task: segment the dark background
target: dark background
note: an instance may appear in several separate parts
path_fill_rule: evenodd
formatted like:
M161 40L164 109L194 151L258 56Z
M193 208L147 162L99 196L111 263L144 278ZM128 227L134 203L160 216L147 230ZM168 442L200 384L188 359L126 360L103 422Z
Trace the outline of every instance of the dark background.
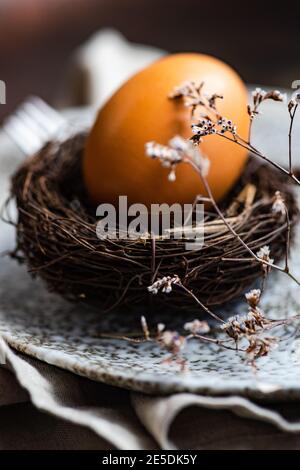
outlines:
M59 95L62 81L67 69L72 51L92 34L96 30L102 27L114 27L120 30L129 40L157 46L170 51L197 51L215 55L233 65L247 82L266 84L290 88L291 80L300 79L299 54L300 48L299 17L292 3L274 3L269 5L265 2L254 0L250 2L195 0L0 0L0 78L7 83L7 105L0 105L0 119L9 112L28 94L35 93L52 102Z

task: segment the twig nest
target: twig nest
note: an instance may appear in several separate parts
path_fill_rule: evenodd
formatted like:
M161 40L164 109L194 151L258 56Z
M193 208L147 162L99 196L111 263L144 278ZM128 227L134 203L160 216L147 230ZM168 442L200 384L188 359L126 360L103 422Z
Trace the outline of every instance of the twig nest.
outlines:
M264 274L263 265L251 257L245 248L233 235L215 213L205 212L205 233L204 246L198 250L186 251L184 240L176 239L120 239L98 239L96 232L96 208L89 202L82 183L81 162L85 139L85 134L79 134L62 143L50 142L38 154L24 162L12 179L12 195L15 199L18 211L17 228L17 246L13 256L27 264L31 274L41 277L51 289L70 299L95 304L103 311L121 304L134 305L148 297L157 302L167 302L168 307L184 308L193 305L193 299L174 287L169 295L160 292L154 297L148 289L157 278L178 276L182 283L189 289L206 305L218 305L237 297ZM287 225L285 217L274 209L274 200L277 204L275 192L279 189L287 207L292 226L296 218L297 208L291 185L282 174L270 165L260 165L251 157L241 179L221 206L226 219L255 253L268 245L272 257L277 261L285 254Z

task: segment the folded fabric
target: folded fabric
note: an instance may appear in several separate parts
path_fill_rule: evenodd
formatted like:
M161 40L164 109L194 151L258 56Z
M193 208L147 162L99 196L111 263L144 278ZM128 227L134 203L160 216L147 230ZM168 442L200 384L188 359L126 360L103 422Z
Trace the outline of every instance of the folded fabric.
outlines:
M6 363L0 370L0 382L6 395L2 395L1 403L6 406L17 403L26 403L28 398L38 410L71 423L72 427L65 431L67 441L63 443L52 439L53 448L69 448L68 439L78 441L79 432L76 426L87 428L100 437L98 442L93 435L82 430L83 439L80 443L80 448L116 448L124 450L143 449L174 449L237 448L241 449L264 448L274 448L275 443L283 448L300 448L300 436L292 436L284 433L300 433L300 408L297 404L287 405L287 409L294 419L298 416L299 421L291 422L270 407L259 406L244 398L235 396L229 397L212 397L181 393L168 397L153 397L129 392L88 380L15 352L1 338L0 343L0 352ZM0 448L24 448L24 438L18 434L18 419L16 422L14 443L0 437ZM39 439L39 448L49 448L46 429L44 443ZM16 408L11 407L11 424L16 417ZM39 430L42 426L41 417L37 414L37 426ZM17 380L17 385L8 370L13 372ZM29 408L24 407L25 412L30 413ZM45 426L49 419L45 417ZM13 432L10 425L11 437ZM235 413L230 415L228 411Z
M65 98L63 104L69 106L79 106L86 105L99 107L112 95L115 90L131 76L154 61L162 56L165 52L153 47L130 43L118 32L114 30L106 29L94 34L91 38L76 51L72 60L65 86Z

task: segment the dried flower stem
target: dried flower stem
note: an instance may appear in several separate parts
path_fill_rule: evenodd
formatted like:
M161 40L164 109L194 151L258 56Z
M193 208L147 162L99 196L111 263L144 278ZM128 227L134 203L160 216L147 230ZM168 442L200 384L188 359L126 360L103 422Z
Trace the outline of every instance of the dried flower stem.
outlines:
M196 301L196 302L206 313L219 322L224 323L225 323L223 319L213 312L205 305L204 305L194 293L180 282L179 282L175 285L177 286L183 290Z
M300 181L294 173L289 171L279 164L260 152L260 151L255 148L252 144L244 143L243 139L242 139L237 134L237 139L229 137L224 134L221 134L217 133L219 136L234 143L235 143L243 148L247 149L248 151L273 166L280 171L292 179L296 184L300 185Z
M272 211L278 218L285 217L286 225L285 267L277 266L270 257L270 249L265 244L256 253L236 230L231 222L234 217L229 218L224 215L214 197L206 176L208 168L204 157L181 139L177 137L169 141L169 146L163 146L154 142L146 144L147 155L160 161L162 165L171 169L169 179L174 182L176 166L183 162L190 164L199 176L207 195L198 198L211 203L221 222L245 250L250 254L251 258L261 264L263 272L262 289L254 289L247 293L248 313L232 317L225 321L206 306L181 280L177 274L160 277L155 280L158 272L155 261L155 242L151 238L152 248L152 257L151 270L153 275L152 284L148 287L148 291L155 295L159 293L170 294L174 288L183 290L189 296L210 316L217 321L227 338L223 339L215 338L206 335L210 330L208 323L196 319L185 324L184 329L190 333L184 336L175 331L165 330L165 325L159 323L155 336L151 335L145 317L140 318L144 338L139 339L122 336L118 338L137 343L153 341L161 347L167 350L171 355L163 361L169 363L173 361L180 365L182 371L186 369L186 361L181 355L181 351L189 339L197 339L230 350L239 351L247 354L252 365L257 358L267 355L272 348L277 345L278 338L271 336L266 336L264 332L269 331L278 326L285 325L299 319L300 315L296 315L290 318L277 320L268 319L259 307L262 292L265 286L266 278L272 268L284 272L300 286L300 281L291 274L289 268L289 255L291 232L291 223L287 207L280 192L276 191L273 201ZM291 142L294 119L298 104L290 102L288 107L291 119L289 131L289 169L287 170L264 155L251 144L251 129L254 118L259 112L259 105L266 100L283 101L283 96L277 91L268 92L258 89L253 93L253 108L247 107L250 118L248 141L239 136L236 131L236 127L231 120L222 118L217 111L215 104L216 99L221 97L216 94L209 97L203 94L203 83L198 87L192 83L177 88L172 94L172 98L185 98L185 104L191 107L193 117L198 105L216 117L216 123L209 116L201 115L201 122L192 125L194 135L191 139L194 144L199 144L204 136L216 134L239 145L277 168L300 185L300 182L293 173ZM245 258L232 258L232 261L245 261ZM246 341L246 347L239 347L240 341Z
M288 137L288 143L289 163L289 174L291 175L293 174L292 167L292 135L294 120L296 112L298 108L298 102L293 108L289 110L290 118L290 123Z
M285 266L283 267L260 258L257 255L239 235L234 229L223 214L221 210L215 200L207 180L194 162L189 158L187 157L183 160L188 163L196 170L199 175L207 193L212 204L214 208L228 229L233 235L250 254L255 260L264 265L277 270L285 273L296 283L300 286L300 280L298 279L290 272L288 264L289 256L290 237L291 227L288 212L286 207L287 229L287 240L286 247Z
M285 267L284 269L287 274L289 274L289 256L290 248L291 230L291 226L289 214L287 209L285 205L285 213L287 225L286 245L285 260Z
M247 107L249 118L248 140L243 139L236 131L236 127L232 122L222 117L218 111L216 105L216 99L223 97L217 94L210 96L203 94L204 82L198 88L194 82L187 83L175 88L174 92L170 94L169 98L183 98L185 106L192 108L192 118L197 108L202 108L207 114L200 114L200 120L198 124L192 124L192 129L196 130L197 135L192 137L193 142L199 143L202 141L202 137L207 135L216 134L226 139L236 143L275 167L290 177L298 184L300 184L299 180L294 173L292 167L292 149L291 144L294 119L298 106L298 102L293 99L288 103L288 109L291 119L289 133L289 166L288 171L283 167L264 155L251 144L251 134L254 118L258 115L261 104L268 100L283 102L285 98L284 95L277 90L266 92L258 87L252 94L253 103ZM227 136L228 131L233 137Z
M210 187L207 180L199 169L196 163L187 157L186 157L184 161L189 164L196 170L199 175L211 202L214 208L219 216L222 220L225 225L228 229L252 256L258 260L258 259L254 252L249 247L235 231L232 227L230 223L229 223L216 202L214 198Z
M262 336L262 333L280 325L286 324L299 318L297 315L291 319L283 320L271 320L266 318L258 306L268 273L273 268L285 273L300 286L300 281L289 270L289 257L291 226L288 210L280 191L276 191L273 201L272 211L279 219L284 215L286 223L285 267L276 265L270 255L270 250L268 246L263 246L256 252L251 248L230 223L231 219L225 216L215 200L206 176L208 166L197 161L199 156L188 146L177 137L175 141L171 139L169 147L159 145L154 142L147 144L148 156L159 159L162 165L170 164L174 173L177 165L183 162L190 164L199 176L207 196L198 196L201 200L209 201L212 205L220 220L239 243L250 255L255 260L262 265L263 275L261 290L253 290L246 294L248 305L248 315L233 317L226 322L212 311L187 287L183 284L178 276L166 276L155 281L147 290L155 294L159 291L167 293L172 292L172 286L181 289L194 299L201 308L221 325L221 329L229 336L229 340L225 341L202 335L202 331L198 331L202 326L199 320L186 324L186 328L192 333L184 338L173 332L165 332L166 338L162 341L170 350L172 342L169 338L174 338L173 352L177 355L182 345L189 339L194 338L221 346L227 349L242 351L249 355L251 364L259 357L266 355L277 342L277 338ZM194 84L177 88L172 98L184 97L186 105L192 107L192 117L198 105L208 111L207 106L217 119L216 123L208 116L202 114L198 124L192 124L193 136L190 140L198 146L204 136L216 134L239 145L269 163L300 184L292 169L292 162L291 139L294 119L297 106L292 100L288 106L291 118L289 134L289 171L284 168L264 155L250 143L252 122L258 111L259 105L266 100L283 101L283 95L277 91L268 92L258 89L253 94L253 108L247 107L250 120L248 142L239 136L232 121L221 117L216 110L215 103L216 95L209 99L204 100L202 93L203 83L197 88ZM249 343L244 350L239 347L240 339L246 339ZM149 334L143 327L145 338L149 340ZM228 344L231 340L235 346ZM237 257L231 261L239 261ZM246 261L242 257L240 261Z
M189 328L193 332L183 336L175 331L166 330L164 324L158 324L156 329L151 334L144 316L141 321L143 336L139 338L131 336L134 334L118 335L107 333L99 333L97 336L125 341L135 344L140 344L148 342L152 342L171 353L163 361L163 363L170 364L175 363L180 366L180 372L187 371L188 361L180 354L188 341L193 339L229 350L246 354L251 365L255 365L255 360L260 357L267 355L271 348L278 342L278 338L271 336L262 336L262 334L274 328L292 323L300 318L299 314L286 319L274 320L265 318L258 306L260 300L261 292L257 291L250 291L246 296L249 306L249 312L247 316L239 316L233 317L226 322L222 321L221 329L227 335L226 339L215 338L197 332L197 327L202 326L205 322L197 320L185 325L185 329ZM248 344L243 347L238 346L242 339L246 339ZM138 336L135 332L134 336Z
M214 133L225 139L237 144L270 164L288 176L296 183L300 186L300 181L293 172L292 165L292 148L291 144L293 125L296 111L299 105L292 99L288 105L290 117L289 140L289 170L286 169L263 154L251 144L251 129L254 118L259 112L259 107L265 100L283 101L284 97L278 90L266 92L258 88L253 93L253 109L248 105L248 113L250 117L248 141L244 140L235 130L236 126L233 125L232 122L222 118L218 113L215 106L215 100L210 110L217 118L217 122L212 122L208 117L191 127L197 132L191 139L196 143L200 143L203 137ZM300 281L294 275L290 273L288 261L289 255L291 225L286 205L285 210L287 228L285 264L283 268L267 260L260 259L243 239L239 235L229 223L222 213L214 198L206 178L202 171L197 165L194 159L187 156L182 160L189 163L197 171L205 188L213 207L228 229L250 254L257 261L269 267L285 273L300 286ZM198 104L193 100L193 115L197 106L203 107L207 111L207 102L210 107L210 99L206 102L202 99L198 99ZM190 89L186 86L185 91L181 96L185 98L187 106L189 104L187 97ZM197 92L202 96L203 83ZM221 128L217 126L221 124Z

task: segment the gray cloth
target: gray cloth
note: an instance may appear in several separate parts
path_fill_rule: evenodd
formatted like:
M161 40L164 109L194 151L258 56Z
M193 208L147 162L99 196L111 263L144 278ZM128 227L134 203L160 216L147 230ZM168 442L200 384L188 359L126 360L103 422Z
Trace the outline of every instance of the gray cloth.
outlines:
M300 449L300 443L300 407L297 403L270 407L258 405L240 397L207 397L188 394L179 394L168 397L153 397L126 391L88 380L60 369L22 355L13 351L1 339L0 348L6 363L0 370L0 449L159 449Z

